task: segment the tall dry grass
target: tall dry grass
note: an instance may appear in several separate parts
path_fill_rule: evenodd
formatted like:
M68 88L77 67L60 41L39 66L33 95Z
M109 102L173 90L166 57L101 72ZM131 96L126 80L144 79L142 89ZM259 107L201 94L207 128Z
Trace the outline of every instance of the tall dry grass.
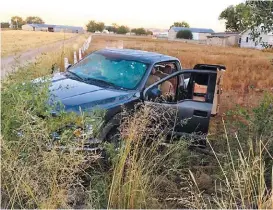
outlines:
M58 117L52 117L50 113L52 109L47 105L48 95L48 85L50 85L46 80L47 76L51 74L53 64L62 65L63 56L70 56L73 52L73 46L67 46L63 50L41 55L35 63L30 63L25 66L21 66L16 72L9 75L2 81L1 90L1 208L71 208L83 205L89 204L92 209L96 206L95 202L90 202L86 192L89 188L82 184L91 177L85 171L91 167L96 167L100 154L87 154L75 151L75 147L82 148L82 143L75 142L75 137L73 133L78 126L93 125L94 131L102 121L102 116L98 113L83 113L79 117L74 113L69 113L61 112ZM52 143L52 134L61 129L59 144L68 148L68 152L55 150L54 145L49 148ZM45 83L35 84L31 81L38 77L44 77ZM74 47L81 46L86 38L82 36L78 38ZM83 142L88 139L82 139Z
M125 110L123 114L123 122L121 128L121 139L120 151L113 173L112 181L109 194L108 208L148 208L153 206L154 201L152 200L154 192L153 190L154 180L151 179L153 174L158 170L156 162L164 159L165 155L158 156L161 144L166 137L163 130L171 129L171 126L167 124L168 119L163 117L169 114L163 110L154 106L145 106L137 105L139 111L132 115L132 111Z
M87 39L88 35L81 35L75 39L75 42L63 45L61 48L53 52L43 53L39 56L37 56L35 61L26 62L25 64L15 63L13 67L14 71L7 75L5 79L4 78L4 83L23 82L27 80L33 79L49 75L54 71L64 71L64 58L67 57L69 61L72 65L74 60L73 55L74 51L78 52L78 49L82 46L86 39ZM16 75L14 73L16 69Z
M63 40L68 39L74 36L76 36L76 34L70 33L54 33L46 32L32 31L12 30L9 30L5 31L1 31L1 57L3 57L16 54L25 51L43 46L54 42Z
M164 120L159 123L154 123L156 119L162 120L162 115L159 116L156 107L143 107L133 115L125 117L121 131L121 139L123 146L116 162L111 185L108 204L108 208L209 208L220 208L229 209L240 208L247 209L251 208L268 209L272 208L273 201L272 192L272 165L273 161L272 152L273 138L272 127L273 123L272 114L272 95L268 95L253 112L237 112L246 116L247 125L232 121L221 124L224 132L224 137L216 136L218 142L208 139L211 155L205 155L197 151L188 149L189 142L182 138L180 142L169 145L163 144L166 137L163 133L164 128L168 125Z

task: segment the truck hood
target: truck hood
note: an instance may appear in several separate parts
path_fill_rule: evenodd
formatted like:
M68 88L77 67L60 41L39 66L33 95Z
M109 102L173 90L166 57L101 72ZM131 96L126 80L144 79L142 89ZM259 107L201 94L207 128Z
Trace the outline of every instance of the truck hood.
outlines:
M59 102L64 106L65 111L79 112L81 107L81 111L87 111L91 110L95 107L104 109L108 109L117 105L125 103L134 97L135 97L136 91L128 91L108 88L86 83L73 79L66 77L64 73L54 74L50 81L49 91L50 93L49 101L48 101L50 105L54 105L54 103ZM54 109L58 112L60 107L56 106ZM41 81L41 78L39 78L34 82Z

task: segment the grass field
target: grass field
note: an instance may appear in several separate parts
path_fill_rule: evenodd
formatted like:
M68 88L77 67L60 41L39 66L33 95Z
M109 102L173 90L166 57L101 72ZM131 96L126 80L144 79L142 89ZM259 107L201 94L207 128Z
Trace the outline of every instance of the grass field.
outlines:
M29 50L35 48L64 39L68 39L76 35L77 34L69 33L53 33L45 32L33 31L11 30L7 30L5 31L1 31L1 57L3 57L16 54L17 53Z

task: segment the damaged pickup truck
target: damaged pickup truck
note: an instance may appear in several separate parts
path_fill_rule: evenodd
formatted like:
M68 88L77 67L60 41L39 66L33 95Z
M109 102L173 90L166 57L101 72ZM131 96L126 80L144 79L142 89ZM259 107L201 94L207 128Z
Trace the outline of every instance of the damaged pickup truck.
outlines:
M106 110L105 123L98 137L102 141L107 140L112 133L117 129L122 109L122 106L133 109L135 104L140 102L177 110L176 118L178 123L184 119L189 119L186 125L175 125L173 132L178 136L184 133L198 133L207 134L211 115L214 116L219 112L219 106L221 91L221 85L223 78L223 73L226 68L222 65L200 64L195 65L192 69L183 69L181 63L177 58L166 55L150 52L128 49L103 49L94 52L88 55L77 63L67 68L65 72L59 73L52 76L50 91L54 97L53 101L60 101L64 105L65 111L79 113L80 109L86 111L92 110L95 106ZM60 89L61 86L70 88Z

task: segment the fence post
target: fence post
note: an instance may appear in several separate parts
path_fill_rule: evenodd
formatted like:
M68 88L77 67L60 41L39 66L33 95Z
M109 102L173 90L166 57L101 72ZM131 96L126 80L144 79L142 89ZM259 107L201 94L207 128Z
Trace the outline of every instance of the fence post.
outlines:
M81 48L79 50L79 60L81 60L82 59Z
M65 71L69 65L68 60L69 59L65 57L64 60L64 65Z
M77 56L75 50L74 52L74 64L78 63L77 62Z

